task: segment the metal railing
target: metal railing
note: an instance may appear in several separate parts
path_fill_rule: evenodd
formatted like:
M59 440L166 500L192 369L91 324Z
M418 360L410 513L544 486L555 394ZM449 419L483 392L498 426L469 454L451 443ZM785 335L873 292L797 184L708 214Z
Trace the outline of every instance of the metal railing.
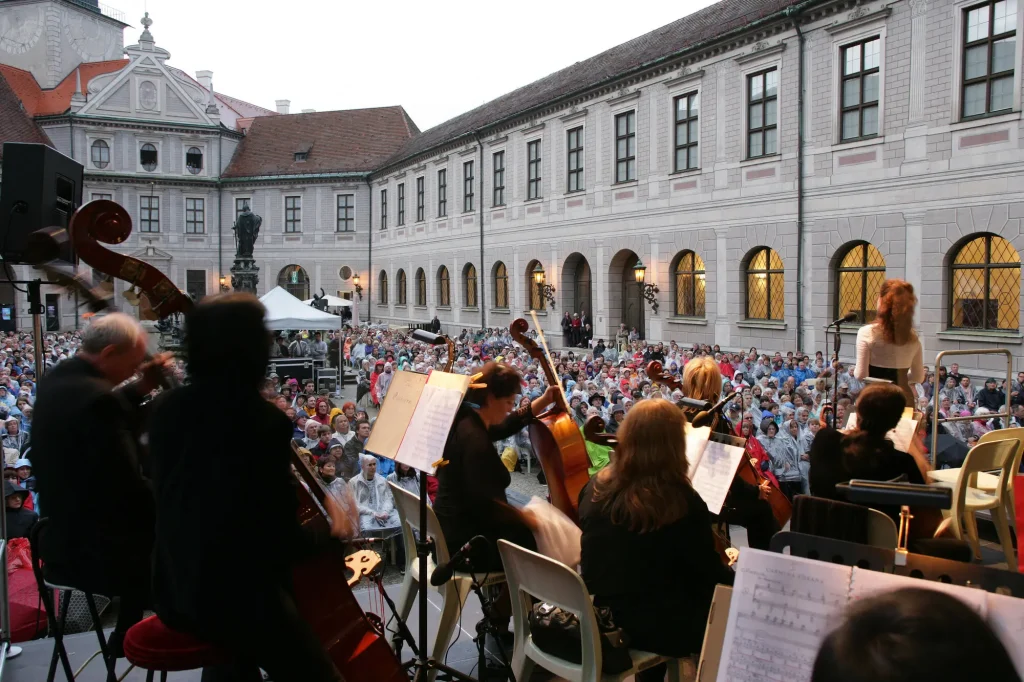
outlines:
M1000 354L1005 355L1007 363L1005 390L1005 412L993 413L984 416L991 418L1005 418L1004 427L1008 427L1012 416L1010 388L1012 384L1012 368L1013 356L1009 350L1004 348L995 349L974 349L941 351L936 357L934 366L936 371L941 364L942 359L947 356L980 355L993 355ZM937 450L939 427L939 422L952 422L971 421L977 419L977 415L948 417L940 417L940 395L941 387L935 386L933 390L933 403L931 445L930 456L934 465Z
M125 17L125 13L120 10L98 2L91 2L88 0L65 0L68 2L77 6L90 10L119 21L126 24Z

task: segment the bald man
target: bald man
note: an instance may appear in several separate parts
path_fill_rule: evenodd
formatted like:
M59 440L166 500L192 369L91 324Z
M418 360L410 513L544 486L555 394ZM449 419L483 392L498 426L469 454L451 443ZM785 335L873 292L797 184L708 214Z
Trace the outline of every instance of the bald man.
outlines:
M40 506L50 523L40 547L48 580L122 600L110 651L120 657L124 631L140 619L150 600L150 568L155 519L153 489L142 473L135 435L139 420L138 407L144 396L159 386L167 359L164 355L144 363L147 351L147 334L135 319L117 312L94 320L84 333L79 352L47 373L39 383L34 415L32 454ZM138 372L142 379L114 390Z

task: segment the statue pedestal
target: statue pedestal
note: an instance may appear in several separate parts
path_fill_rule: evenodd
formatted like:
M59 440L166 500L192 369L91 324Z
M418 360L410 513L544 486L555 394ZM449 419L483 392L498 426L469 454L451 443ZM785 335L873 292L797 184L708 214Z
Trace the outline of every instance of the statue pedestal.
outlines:
M231 274L231 283L232 287L235 291L246 292L257 295L257 287L259 280L259 269L255 264L254 259L248 258L236 258L230 270Z

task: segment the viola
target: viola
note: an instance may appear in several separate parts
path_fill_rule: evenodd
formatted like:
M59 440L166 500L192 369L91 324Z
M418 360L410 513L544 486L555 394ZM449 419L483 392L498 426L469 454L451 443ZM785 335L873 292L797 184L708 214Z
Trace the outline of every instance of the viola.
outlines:
M750 458L744 457L737 471L737 476L748 484L768 489L767 500L772 510L773 516L782 529L792 516L792 504L782 491L776 486L754 464ZM662 365L656 361L652 361L647 368L647 373L649 377L664 384L674 390L682 390L682 384L676 377L663 370ZM711 429L715 430L719 417L716 413Z
M578 524L577 510L579 494L590 479L589 472L590 462L584 439L571 414L571 410L563 393L559 391L559 398L554 405L536 418L529 426L531 443L539 459L547 481L551 503ZM538 361L543 370L549 387L561 385L552 363L542 334L538 333L543 349L525 334L530 325L525 319L517 319L510 325L510 333L513 339L527 351L531 357Z
M360 565L363 561L347 560L340 541L336 546L296 564L292 572L293 591L300 616L307 622L318 636L335 666L346 680L372 680L386 682L408 682L408 676L382 633L377 630L359 604L350 587L363 571ZM319 479L306 465L293 441L291 454L292 463L304 485L296 486L299 500L298 519L303 528L322 536L330 533L330 525L325 511L326 497L330 494ZM325 576L346 577L346 569L356 574L345 580L324 580Z
M606 424L604 419L598 415L592 415L586 419L582 430L585 440L595 444L614 448L617 444L617 439L614 435L606 433Z

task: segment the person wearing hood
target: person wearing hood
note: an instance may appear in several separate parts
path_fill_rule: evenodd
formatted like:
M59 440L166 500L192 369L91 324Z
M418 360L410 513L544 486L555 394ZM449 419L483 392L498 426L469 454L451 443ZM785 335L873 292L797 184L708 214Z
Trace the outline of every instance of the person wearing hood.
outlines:
M394 376L393 364L390 362L385 362L383 374L378 378L377 385L377 393L379 402L383 403L386 397L389 388Z
M790 437L779 435L779 427L773 420L762 423L758 440L771 459L772 463L772 470L779 483L780 490L791 500L795 494L799 494L801 487L801 476L799 466L799 459L796 446Z
M330 417L330 403L326 398L320 397L316 399L315 408L315 412L312 418L324 426L330 427L331 422Z
M384 372L385 364L383 360L379 360L374 364L374 369L369 378L370 384L370 396L374 406L379 407L381 403L381 398L379 392L379 381Z
M299 445L308 449L312 448L319 442L319 437L318 432L321 425L317 420L310 418L306 422L304 428L304 437L295 439L300 441Z
M29 491L16 485L9 479L5 478L4 483L5 495L7 536L8 540L16 538L28 538L31 529L38 520L38 514L25 507L26 500L31 496Z
M364 533L399 528L399 518L390 489L387 485L386 480L377 473L378 460L375 456L365 454L360 456L361 473L348 482L358 505L360 524L360 528Z
M356 436L353 430L352 431L348 417L340 411L333 419L333 424L334 430L332 434L332 439L345 445Z
M395 470L386 476L386 481L395 485L419 497L419 479L420 473L415 469L404 464L396 463Z
M28 441L28 435L20 431L20 422L17 417L11 416L5 422L5 432L2 441L3 447L16 449L22 452Z
M613 435L617 433L621 423L625 420L626 413L624 405L620 403L616 403L610 410L609 418L606 424L606 432Z

